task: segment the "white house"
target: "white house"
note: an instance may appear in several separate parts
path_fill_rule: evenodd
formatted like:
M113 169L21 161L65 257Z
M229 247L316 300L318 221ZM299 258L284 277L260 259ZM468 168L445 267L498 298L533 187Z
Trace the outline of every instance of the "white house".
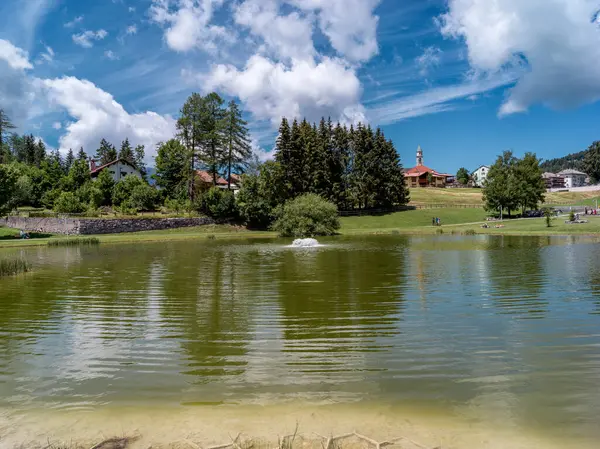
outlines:
M471 174L474 184L477 187L483 187L484 181L486 180L490 167L486 165L482 165Z
M108 170L111 174L114 181L117 182L121 180L125 177L131 175L142 178L140 171L131 163L124 159L119 159L102 166L97 166L95 161L90 159L90 169L91 177L95 178L104 170Z
M581 187L585 185L588 175L579 171L571 169L567 169L558 173L557 175L564 178L565 186L566 188Z

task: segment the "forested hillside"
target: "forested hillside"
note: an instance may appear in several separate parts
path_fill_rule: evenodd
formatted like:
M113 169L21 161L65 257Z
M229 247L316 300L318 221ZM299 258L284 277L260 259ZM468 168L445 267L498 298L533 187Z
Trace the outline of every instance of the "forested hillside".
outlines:
M588 150L585 150L580 152L567 155L566 157L552 159L542 162L541 167L544 172L549 172L556 173L566 169L574 169L578 170L583 171L583 164L584 158Z

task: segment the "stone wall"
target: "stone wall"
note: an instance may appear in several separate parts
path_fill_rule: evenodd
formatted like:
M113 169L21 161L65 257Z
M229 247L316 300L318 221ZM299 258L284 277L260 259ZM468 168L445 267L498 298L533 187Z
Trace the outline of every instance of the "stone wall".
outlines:
M72 235L108 234L168 229L208 225L216 223L211 219L206 217L196 218L146 218L124 219L46 218L10 217L0 220L0 225L32 232Z

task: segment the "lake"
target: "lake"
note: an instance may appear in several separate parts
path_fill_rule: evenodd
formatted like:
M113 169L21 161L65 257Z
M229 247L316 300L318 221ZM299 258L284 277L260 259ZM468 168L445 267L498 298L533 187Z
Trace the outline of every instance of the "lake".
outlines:
M323 239L324 247L305 249L288 248L289 241L271 240L197 241L128 245L107 245L96 248L40 248L4 251L0 256L20 254L34 264L34 273L0 280L0 447L25 439L45 441L46 437L85 436L135 430L181 438L193 428L214 436L236 434L239 427L254 430L268 420L271 424L264 432L285 432L295 421L310 430L347 432L359 427L392 434L395 426L433 445L437 437L449 447L522 447L555 447L594 447L600 434L600 263L598 239L569 237L449 236L373 236Z

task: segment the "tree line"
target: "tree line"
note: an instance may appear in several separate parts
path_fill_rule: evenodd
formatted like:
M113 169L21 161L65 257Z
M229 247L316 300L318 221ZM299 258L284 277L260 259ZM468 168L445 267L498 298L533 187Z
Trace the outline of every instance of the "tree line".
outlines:
M92 182L86 153L82 147L76 155L70 149L64 157L58 151L48 152L43 142L30 135L18 135L9 131L15 128L4 113L0 113L0 163L7 177L14 180L12 200L4 202L12 207L23 206L43 207L62 212L93 212L104 206L129 212L162 208L177 211L196 211L215 216L241 219L248 223L265 227L274 220L278 209L286 202L308 193L317 195L340 209L364 209L387 208L408 203L409 197L399 156L393 144L380 129L363 124L349 127L324 118L317 124L302 120L289 121L283 117L274 147L275 160L261 163L253 152L247 123L243 118L243 112L233 100L227 104L217 93L203 96L194 92L183 104L177 123L177 131L172 139L158 144L153 178L158 188L148 185L144 162L145 150L143 146L133 147L126 138L118 148L103 138L94 154L98 167L118 159L124 159L142 172L142 179L127 177L118 183L113 182L108 170L103 170ZM232 181L239 183L242 176L240 192L236 196L229 188L216 188L222 176L231 188ZM206 171L210 179L203 178L199 170Z

